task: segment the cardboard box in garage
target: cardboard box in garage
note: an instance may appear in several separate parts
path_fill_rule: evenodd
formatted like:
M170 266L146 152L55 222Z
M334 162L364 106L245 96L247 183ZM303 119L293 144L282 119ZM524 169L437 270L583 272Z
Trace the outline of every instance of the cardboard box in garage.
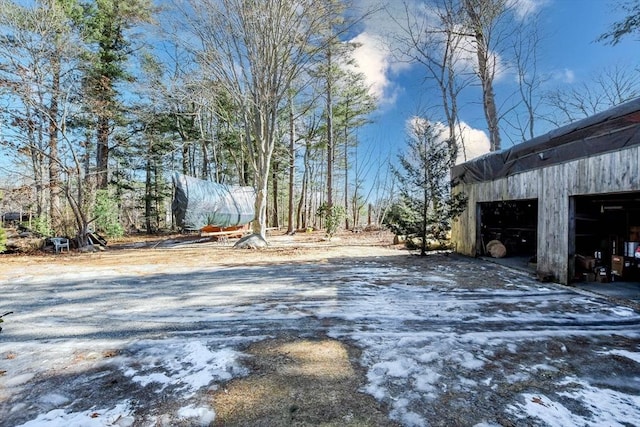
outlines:
M589 256L585 256L578 254L577 253L575 258L576 262L576 266L580 269L586 271L592 271L595 267L596 261L594 257Z
M611 273L616 275L619 276L623 276L625 265L625 261L623 256L615 255L612 256L611 267Z

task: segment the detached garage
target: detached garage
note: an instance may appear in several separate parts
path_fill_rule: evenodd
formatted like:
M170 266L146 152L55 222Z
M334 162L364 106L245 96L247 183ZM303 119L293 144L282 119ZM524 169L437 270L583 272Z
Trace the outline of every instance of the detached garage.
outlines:
M601 113L558 129L508 149L496 152L452 168L453 193L465 193L468 198L467 208L453 224L452 239L456 252L470 256L489 256L488 246L498 241L503 245L506 258L520 258L535 268L539 277L567 284L576 281L640 280L640 130L640 98Z

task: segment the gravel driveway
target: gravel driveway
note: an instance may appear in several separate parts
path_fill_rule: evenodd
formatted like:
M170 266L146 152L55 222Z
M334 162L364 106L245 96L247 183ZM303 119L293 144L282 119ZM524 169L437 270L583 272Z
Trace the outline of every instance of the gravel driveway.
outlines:
M380 425L429 426L633 426L640 421L640 312L554 284L539 283L523 273L468 258L436 254L421 258L393 248L331 245L311 249L302 245L268 249L258 253L204 245L147 250L124 250L113 254L48 257L22 265L18 260L4 266L0 282L0 312L14 311L6 317L0 337L0 425L4 426L293 425ZM277 390L251 394L253 408L235 406L222 398L263 376L271 365L280 365L278 389L290 379L293 388L282 395L287 406L259 416L245 411L275 405L266 397ZM330 377L339 379L337 389L327 389L328 402L300 390ZM276 345L284 351L267 355Z

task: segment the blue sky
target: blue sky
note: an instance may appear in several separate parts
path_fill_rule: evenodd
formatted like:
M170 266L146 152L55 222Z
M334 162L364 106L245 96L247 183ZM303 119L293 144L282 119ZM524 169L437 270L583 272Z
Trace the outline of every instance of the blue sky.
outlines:
M595 41L614 22L624 16L616 0L515 0L524 12L539 14L539 29L543 39L538 63L540 71L550 76L545 88L561 87L565 88L576 87L589 80L606 66L617 65L632 68L640 64L640 43L635 36L628 36L616 47ZM360 56L361 68L380 98L380 109L374 116L375 122L361 132L362 143L383 154L389 151L393 157L404 147L406 138L405 127L408 119L421 109L432 104L429 91L423 82L426 72L418 66L396 64L380 45L390 41L395 26L389 16L379 15L370 19L356 39L363 44ZM488 150L488 140L480 99L476 97L462 109L461 118L471 129L476 145L476 155ZM496 92L498 96L504 95L515 79L506 75L496 83ZM554 125L540 122L535 133L539 135L551 130ZM391 10L402 7L402 0L390 0L385 2ZM513 142L503 136L503 149L512 146ZM360 0L364 5L368 4L367 0ZM406 0L415 3L419 0Z
M631 67L640 67L640 41L634 36L627 37L616 47L594 41L617 20L624 16L618 5L621 0L511 0L525 11L538 13L540 34L544 35L539 63L541 71L551 75L546 87L576 87L589 80L605 67L614 64ZM398 31L387 13L379 13L370 17L359 27L360 31L354 39L362 44L358 57L361 67L373 91L379 98L380 109L372 116L374 122L359 131L362 147L360 151L362 158L367 158L372 165L369 174L373 175L380 172L380 165L393 161L406 145L406 134L405 129L407 121L419 111L436 103L424 82L426 72L417 65L412 66L396 63L383 46L391 42L390 34ZM476 88L476 93L470 95L461 112L461 120L468 125L469 133L466 139L472 141L472 154L478 155L488 151L488 140L483 112ZM353 0L364 8L380 1L393 13L402 7L404 1L414 4L423 3L428 0ZM496 83L496 92L500 97L514 81L508 75ZM547 123L539 123L536 134L543 134L554 127ZM503 148L513 145L510 139L503 137Z

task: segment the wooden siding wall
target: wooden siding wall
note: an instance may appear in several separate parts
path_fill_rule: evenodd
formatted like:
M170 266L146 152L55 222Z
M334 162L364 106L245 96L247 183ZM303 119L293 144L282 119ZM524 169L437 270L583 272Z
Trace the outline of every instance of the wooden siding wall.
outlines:
M636 146L627 149L576 160L562 164L525 172L493 181L459 185L454 188L454 192L464 192L468 197L467 209L463 213L453 224L452 233L452 241L457 252L471 256L477 256L477 226L476 216L478 203L508 200L538 199L537 269L540 274L551 275L560 283L567 283L571 271L569 267L574 255L570 249L569 234L574 225L570 223L570 196L640 191L640 147Z

